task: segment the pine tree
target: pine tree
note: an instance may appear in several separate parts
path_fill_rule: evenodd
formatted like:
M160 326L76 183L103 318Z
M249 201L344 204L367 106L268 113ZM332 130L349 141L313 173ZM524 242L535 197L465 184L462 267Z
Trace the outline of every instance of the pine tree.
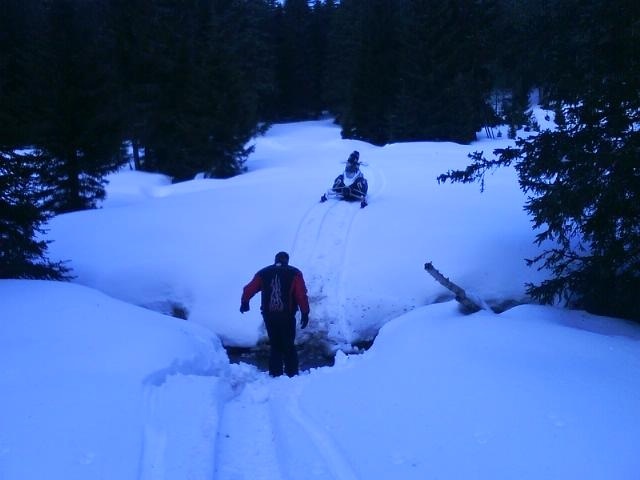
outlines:
M316 57L316 52L312 51L312 12L307 0L285 0L277 15L278 31L276 38L276 77L278 92L278 109L282 120L298 120L312 118L317 115L313 105L313 99L318 97L316 88L317 74L312 67Z
M398 22L396 2L389 0L376 0L370 1L353 0L340 3L334 28L331 34L332 42L331 68L332 94L343 137L365 140L378 145L382 145L391 141L392 113L396 95ZM343 57L336 61L336 56Z
M511 138L515 138L515 132L530 121L530 94L535 89L544 92L543 72L549 70L548 59L550 51L550 43L555 42L559 34L552 24L558 9L556 4L561 0L496 0L495 14L490 33L492 47L488 60L488 67L491 73L491 79L496 99L496 109L503 123L509 126ZM553 36L548 35L549 31L555 31Z
M49 193L42 183L43 173L40 168L45 165L33 150L24 148L31 140L32 126L29 122L29 112L33 105L33 97L31 88L33 67L31 54L34 50L33 37L30 26L37 23L38 13L36 2L19 0L5 0L0 5L0 278L61 279L67 278L68 269L61 263L51 262L46 257L48 242L39 238L44 232L43 226L52 214L44 209L44 200Z
M316 0L313 5L311 17L310 36L310 52L311 90L311 97L309 100L309 108L315 118L328 111L328 96L326 91L327 85L327 73L328 41L330 26L333 21L337 7L334 0L324 1Z
M398 71L401 76L399 101L395 113L397 129L393 137L397 140L451 140L465 143L475 139L475 133L492 120L492 113L487 101L491 87L486 66L493 45L489 40L494 14L492 1L481 2L458 0L428 2L409 0L404 3L402 37L400 53L401 62Z
M40 178L38 166L42 164L34 153L19 153L13 149L1 148L0 153L0 279L13 278L60 280L68 278L68 268L61 262L52 262L47 259L46 254L48 242L37 238L45 232L43 226L52 215L43 208L43 196L47 193L38 179Z
M30 134L32 127L29 121L28 113L33 107L34 98L31 89L34 77L34 73L32 53L35 49L32 26L38 24L38 9L34 0L7 0L0 3L0 145L4 147L26 145L31 141Z
M247 143L260 129L259 114L268 110L273 83L268 63L272 57L268 39L268 22L272 5L261 0L243 1L212 0L208 1L147 0L136 10L147 14L146 22L135 43L141 50L135 55L123 54L123 73L132 69L126 66L139 55L144 61L144 72L140 71L137 82L128 87L127 103L137 110L139 128L128 127L132 141L144 147L144 157L139 166L144 170L166 173L176 182L192 178L197 174L220 177L230 176L242 171L244 161L251 150ZM127 48L126 39L131 36L126 28L122 34L121 48Z
M275 38L277 30L276 13L279 8L279 0L246 0L234 3L234 8L230 9L225 16L226 31L225 36L234 38L231 47L230 55L234 60L241 75L243 87L243 103L247 111L245 118L248 123L254 127L256 123L271 121L274 117L274 106L276 102L277 92L275 76L276 52Z
M497 159L487 160L480 151L473 155L474 162L466 171L443 174L438 180L469 181L482 180L487 171L498 166L515 164L522 188L530 196L524 208L532 215L534 227L539 230L536 240L544 251L529 262L551 271L552 277L538 285L529 285L528 291L534 298L547 303L563 299L571 306L583 308L591 312L640 320L640 303L636 300L640 287L640 168L638 164L640 144L640 52L637 47L640 39L640 7L634 2L624 2L615 10L605 1L593 0L557 13L575 19L573 23L558 22L568 42L556 46L554 54L563 61L554 62L546 80L551 98L563 115L557 130L544 132L531 138L518 140L515 148L496 150Z
M154 16L154 10L151 0L111 0L108 12L108 22L114 45L114 53L113 67L116 78L116 90L111 94L119 107L119 113L125 145L130 145L131 152L125 152L124 157L131 157L135 170L153 170L153 167L144 163L150 158L143 155L149 139L150 129L150 119L154 107L160 95L159 79L154 60L156 54L155 35L152 28Z
M184 108L183 136L186 140L186 149L189 158L195 160L190 175L200 172L216 177L227 177L238 173L252 148L244 146L257 130L257 105L251 102L257 100L252 86L248 83L236 48L243 37L242 33L232 33L231 29L239 28L239 18L247 14L243 7L239 12L236 5L227 6L222 2L216 2L211 10L204 5L194 20L197 26L192 57L191 74L186 82L186 101Z
M358 33L360 0L342 0L335 9L330 22L327 38L326 70L325 75L325 91L327 107L335 118L337 123L342 124L349 115L349 108L353 91L353 80L355 76L356 61L358 54L359 37Z
M222 76L212 71L211 78L227 78L225 82L216 81L217 88L216 109L217 114L213 127L214 138L218 138L219 148L216 163L209 173L217 177L233 176L243 170L246 158L253 150L253 146L248 144L255 135L264 131L267 127L263 114L267 109L275 88L275 80L274 63L275 55L272 32L269 27L276 9L274 0L233 1L228 7L223 1L216 7L219 18L215 48L217 52L223 47L224 56L215 59L223 71Z
M343 136L365 140L377 144L399 141L422 140L452 140L467 143L475 138L475 133L494 118L487 100L491 87L485 61L492 46L486 31L491 29L493 1L454 0L440 1L408 0L397 1L377 0L373 1L351 0L340 3L331 33L330 73L331 85L329 100L343 129Z
M54 0L44 5L42 30L34 33L40 42L33 58L35 79L32 84L33 107L29 123L33 126L31 143L43 152L41 159L47 162L47 175L45 179L53 188L47 205L53 212L66 212L95 207L98 200L104 198L105 175L117 169L121 162L119 154L120 130L115 102L113 98L114 84L108 62L111 46L104 31L102 3L98 2L79 2L72 0Z

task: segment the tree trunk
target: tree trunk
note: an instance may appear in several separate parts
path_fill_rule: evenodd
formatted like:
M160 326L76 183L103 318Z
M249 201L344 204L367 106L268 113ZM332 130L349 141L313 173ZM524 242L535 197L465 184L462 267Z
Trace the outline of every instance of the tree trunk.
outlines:
M473 300L468 297L464 289L463 289L451 281L443 275L433 266L431 262L427 262L425 265L425 269L429 274L433 276L435 280L455 294L455 298L462 306L466 314L467 313L474 313L482 309L483 307Z
M139 150L139 145L137 139L133 139L132 142L132 148L134 164L134 167L136 171L140 171L141 170L141 166Z

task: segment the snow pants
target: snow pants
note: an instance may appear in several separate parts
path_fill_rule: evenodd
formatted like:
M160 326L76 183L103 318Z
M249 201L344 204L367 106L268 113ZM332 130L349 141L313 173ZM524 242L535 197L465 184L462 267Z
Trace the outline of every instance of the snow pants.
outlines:
M294 376L298 374L299 367L297 351L295 346L296 324L295 314L285 313L262 313L270 343L269 374L274 377L279 376L285 373L290 377Z

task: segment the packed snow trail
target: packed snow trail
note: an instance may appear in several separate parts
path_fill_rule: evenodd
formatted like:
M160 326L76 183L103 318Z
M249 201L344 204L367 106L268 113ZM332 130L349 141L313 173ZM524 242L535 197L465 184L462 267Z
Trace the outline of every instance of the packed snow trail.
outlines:
M291 256L300 267L305 275L312 310L313 324L311 330L325 336L335 344L350 344L356 340L354 330L345 313L346 292L343 275L351 247L351 232L360 215L366 215L366 210L361 209L358 203L332 199L326 202L314 204L308 209L299 224L291 249ZM374 198L386 188L386 178L377 168L367 168L366 176L371 178L368 199Z
M307 416L299 402L300 395L308 379L308 374L292 378L282 377L274 379L246 364L233 365L236 396L229 401L222 413L216 448L216 464L214 480L300 480L312 478L338 480L357 480L357 477L329 434Z
M301 221L292 249L292 256L303 271L307 285L314 324L311 330L323 333L337 343L352 341L352 330L344 314L344 288L342 276L349 243L349 232L360 209L358 205L337 200L327 204L318 205L311 209Z
M217 410L218 390L222 388L222 382L219 378L212 376L178 373L167 376L160 384L153 381L145 382L143 386L143 396L142 415L143 421L142 446L138 463L138 480L157 480L211 478L213 474L213 452L212 447L219 429ZM176 415L176 406L179 406L182 415ZM185 390L191 393L185 396Z
M234 394L223 409L217 441L214 480L300 480L314 478L326 480L359 480L335 441L324 427L313 421L299 401L306 384L311 379L308 373L292 378L282 377L274 379L249 364L232 364L231 386ZM291 257L304 274L312 310L312 327L298 331L299 342L306 342L309 335L326 336L329 341L338 344L351 343L354 339L354 331L345 314L344 305L346 301L343 274L349 256L351 233L356 226L358 216L366 213L357 202L331 201L312 204L301 219L290 249ZM377 169L373 175L369 198L375 197L385 187L386 179Z
M252 478L258 480L278 479L283 477L277 458L276 440L270 418L268 400L268 391L258 379L241 388L239 394L225 405L222 415L216 450L216 466L214 479L219 480L238 480Z

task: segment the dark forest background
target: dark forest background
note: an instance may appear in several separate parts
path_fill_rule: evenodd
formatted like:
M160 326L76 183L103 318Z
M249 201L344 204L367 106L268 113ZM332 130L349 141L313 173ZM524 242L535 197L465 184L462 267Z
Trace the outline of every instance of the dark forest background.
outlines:
M214 178L240 174L251 149L250 140L274 123L332 117L341 127L343 137L379 144L420 140L472 143L478 131L507 123L512 137L519 127L536 128L529 115L529 97L535 89L542 104L554 112L560 130L545 133L488 157L475 151L468 171L443 174L439 181L480 181L487 170L514 163L531 201L525 206L540 232L539 243L552 239L560 246L530 261L554 270L554 281L529 288L531 295L544 302L562 296L568 303L598 312L640 319L636 296L640 289L640 140L638 135L640 104L640 19L638 2L593 0L205 0L0 0L0 278L66 278L68 267L46 260L46 243L36 240L50 215L95 207L104 196L105 175L128 163L138 170L163 173L180 182L201 173ZM576 237L584 250L574 249Z

